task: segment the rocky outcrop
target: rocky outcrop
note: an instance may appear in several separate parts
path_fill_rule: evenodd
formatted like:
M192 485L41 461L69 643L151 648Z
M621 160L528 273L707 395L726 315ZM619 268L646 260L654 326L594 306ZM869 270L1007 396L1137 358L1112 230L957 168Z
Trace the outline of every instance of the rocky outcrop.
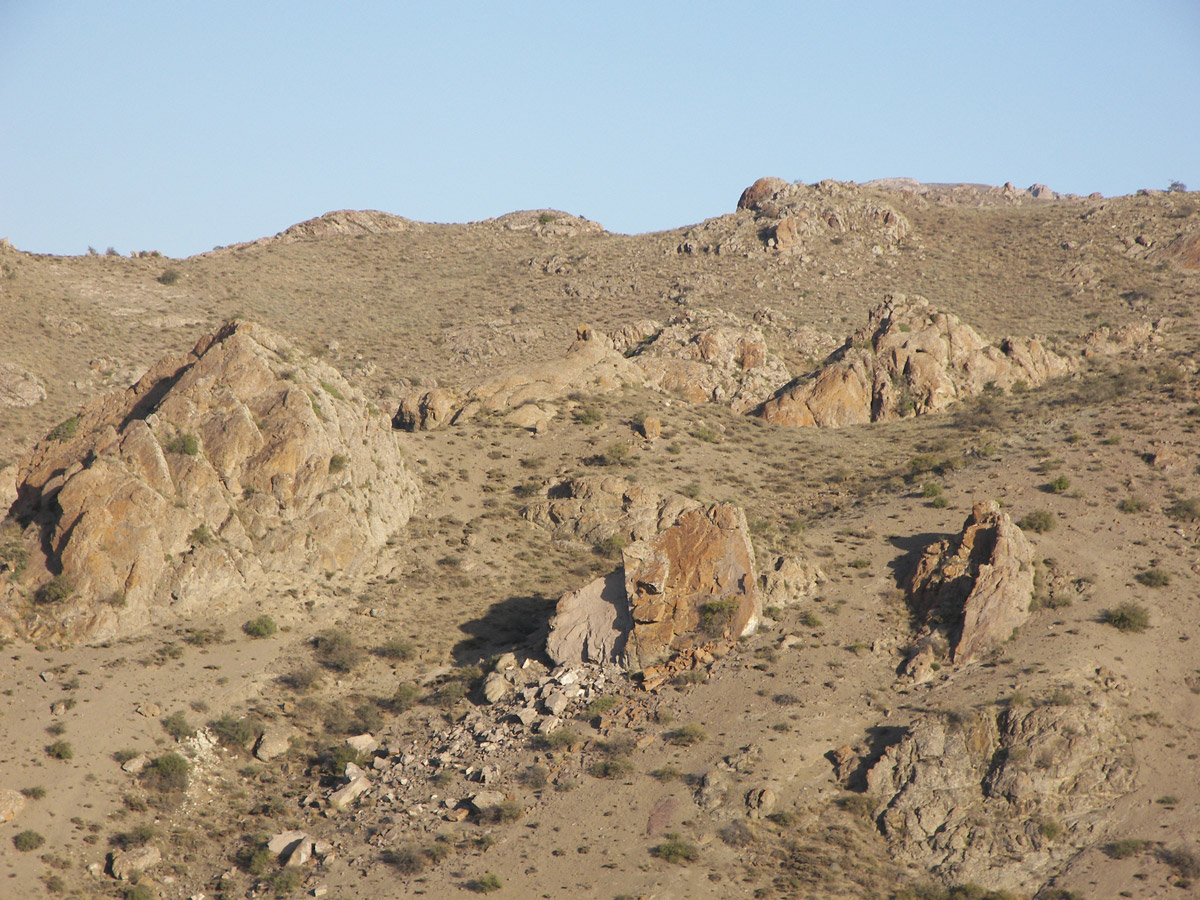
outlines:
M887 749L867 773L868 792L876 801L874 815L896 858L950 881L974 881L990 887L1020 890L1036 888L1075 852L1072 840L1050 841L1046 821L1066 831L1088 834L1116 798L1132 789L1132 762L1127 740L1101 700L1094 704L1081 699L1071 705L1045 705L984 712L963 716L927 715L917 721L902 740Z
M955 665L973 662L1010 638L1014 630L1029 617L1034 571L1031 546L1021 530L994 501L976 503L959 536L928 547L905 582L914 616L923 626L916 653L910 663L910 675L931 650L944 642Z
M628 355L645 375L646 384L659 390L679 395L693 403L720 402L740 414L758 404L789 381L790 375L784 363L770 352L763 331L757 324L744 322L731 314L710 310L693 310L674 317L632 347Z
M416 228L421 229L423 225L406 218L374 210L338 210L296 224L268 240L287 243L338 236L376 235L388 233L402 233Z
M802 557L794 555L780 555L770 561L760 575L760 587L764 607L771 606L787 607L812 597L820 586L828 581L828 576L818 565Z
M44 547L44 566L28 566L25 585L8 585L0 612L9 629L33 637L106 638L138 629L166 608L181 614L235 602L270 576L364 571L386 539L407 521L417 499L417 485L407 471L394 433L333 368L301 357L281 338L255 324L236 320L200 340L188 355L163 359L129 390L96 400L38 444L19 471L19 498L12 511L25 528L31 556ZM51 587L38 585L55 574Z
M1170 321L1164 318L1151 322L1145 321L1130 323L1114 328L1104 325L1093 330L1084 336L1082 353L1086 358L1107 357L1127 354L1135 358L1142 358L1161 346L1162 340L1171 325Z
M1176 239L1161 252L1161 257L1178 268L1186 272L1200 272L1200 232L1182 235Z
M37 404L45 399L46 395L45 387L36 375L0 360L0 407L26 408Z
M662 492L650 487L632 484L615 476L582 476L552 482L547 486L545 499L532 500L521 512L524 518L548 530L557 540L571 540L596 545L613 540L621 546L629 542L648 539L677 520L682 511L699 507L698 502L677 494Z
M576 591L564 595L551 622L546 652L560 665L584 662L617 663L655 679L653 668L714 643L725 642L753 632L761 619L762 606L755 580L753 553L743 511L725 503L706 508L685 509L671 525L649 539L639 540L623 549L623 568Z
M510 231L530 232L542 237L566 237L587 234L600 234L604 232L603 226L596 222L558 210L547 209L516 211L478 224L494 224Z
M624 384L642 384L642 372L615 349L611 340L586 326L577 329L576 338L563 357L487 381L470 390L461 401L454 392L417 390L403 396L393 421L396 426L407 430L428 429L447 422L457 424L481 414L511 414L528 404L546 404L560 399L571 393L584 391L603 392L612 390ZM544 408L542 413L553 414Z
M937 310L923 298L894 294L870 312L867 324L859 330L814 373L790 383L753 412L770 423L802 427L839 427L938 412L956 401L981 394L985 388L1007 390L1020 382L1030 387L1070 372L1068 361L1045 348L1037 338L1008 338L995 345L986 344L973 330L951 314Z

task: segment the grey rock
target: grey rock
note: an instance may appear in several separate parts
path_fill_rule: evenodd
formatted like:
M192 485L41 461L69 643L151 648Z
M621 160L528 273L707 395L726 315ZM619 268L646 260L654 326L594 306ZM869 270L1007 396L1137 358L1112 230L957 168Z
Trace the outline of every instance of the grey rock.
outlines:
M154 846L145 846L127 851L115 851L112 857L111 871L114 877L122 881L128 881L135 878L161 861L161 852Z
M253 751L256 758L262 761L270 761L286 753L290 748L290 741L295 732L291 727L271 726L264 730L257 740Z

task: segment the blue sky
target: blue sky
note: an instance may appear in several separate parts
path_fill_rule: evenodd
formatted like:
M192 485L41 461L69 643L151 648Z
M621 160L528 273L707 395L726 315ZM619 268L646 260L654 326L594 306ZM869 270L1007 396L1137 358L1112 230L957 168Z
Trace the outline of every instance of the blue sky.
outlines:
M1193 0L990 2L570 2L223 2L0 0L0 234L25 251L79 254L88 248L157 249L176 257L278 232L292 223L338 208L374 208L426 221L467 222L519 209L555 207L596 220L612 231L641 232L681 226L732 210L742 188L763 174L804 181L910 176L925 181L1045 183L1062 192L1121 194L1180 180L1200 190L1200 2Z

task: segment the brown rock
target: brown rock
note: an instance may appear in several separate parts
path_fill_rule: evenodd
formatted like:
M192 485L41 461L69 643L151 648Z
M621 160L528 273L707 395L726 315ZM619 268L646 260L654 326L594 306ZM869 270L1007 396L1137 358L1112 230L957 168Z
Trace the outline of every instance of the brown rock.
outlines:
M781 555L772 560L760 576L760 583L763 605L786 607L812 597L818 587L828 581L828 577L818 565L805 559L792 555Z
M23 810L26 802L24 797L20 792L9 789L0 789L0 823L11 821Z
M1182 235L1174 241L1161 253L1162 257L1184 271L1195 272L1200 272L1200 232Z
M648 416L643 419L640 430L645 438L651 441L658 440L662 435L662 423L660 418L655 416Z
M761 600L757 592L752 548L743 511L728 504L717 504L707 509L692 509L680 515L676 523L653 538L626 547L623 553L626 595L633 623L626 649L626 665L634 671L663 662L676 653L714 639L734 639L753 632L761 618Z
M403 396L393 419L394 427L409 431L432 430L448 423L462 403L462 398L455 392L440 388L429 390L415 390Z
M127 881L135 879L145 871L161 862L161 853L155 846L146 846L126 851L117 851L112 854L111 870L114 877L122 881Z
M757 209L760 204L788 187L789 183L783 179L774 177L761 177L743 191L737 204L737 209Z
M94 401L79 412L73 437L44 439L21 465L18 511L37 520L73 594L67 601L39 609L37 632L100 639L137 630L149 621L151 608L167 606L182 614L201 607L208 611L235 603L279 573L357 571L370 564L388 536L407 521L417 498L417 484L407 471L395 435L336 371L321 362L302 359L283 339L252 323L236 320L200 340L188 355L162 360L132 388ZM21 608L0 611L25 629ZM46 569L31 565L30 579Z
M37 404L45 399L46 395L45 387L35 375L0 360L0 407L26 408Z
M994 501L976 503L958 538L937 543L926 550L906 582L915 615L925 623L926 633L945 632L954 664L970 663L1009 639L1015 629L1028 618L1033 591L1033 563L1031 546L1021 531Z
M677 494L663 493L652 488L631 484L615 476L584 476L553 482L548 486L546 499L531 501L522 513L526 519L550 531L556 539L581 541L593 545L615 538L631 541L647 539L673 523L683 511L699 506L698 502Z
M799 427L835 427L894 419L939 411L960 399L976 396L986 388L1008 390L1020 381L1029 387L1070 372L1068 361L1045 349L1038 339L1008 339L991 346L954 316L937 310L924 299L892 294L869 314L868 322L816 371L787 385L753 412L771 423Z

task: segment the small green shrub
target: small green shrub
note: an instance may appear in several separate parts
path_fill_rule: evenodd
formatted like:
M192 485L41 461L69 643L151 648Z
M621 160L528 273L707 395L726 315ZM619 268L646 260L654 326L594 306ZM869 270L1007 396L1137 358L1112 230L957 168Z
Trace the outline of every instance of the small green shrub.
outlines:
M1159 860L1170 867L1180 879L1187 882L1186 886L1190 886L1191 881L1200 877L1200 856L1188 849L1183 847L1175 848L1160 848L1156 854Z
M196 456L199 451L199 439L195 434L189 433L181 433L168 440L163 446L164 452L190 456Z
M668 743L678 746L691 746L706 739L706 731L697 723L688 723L670 732L665 736Z
M281 684L299 693L304 693L310 691L320 683L321 675L317 667L313 666L308 666L280 676L279 680Z
M596 698L589 702L583 712L584 719L593 719L600 716L614 708L620 701L618 697L613 695L609 695Z
M548 784L548 771L546 767L541 765L532 765L522 770L518 777L518 779L523 786L535 790L543 788Z
M334 475L343 471L348 467L349 459L345 454L333 454L330 459L328 469L329 475Z
M718 637L722 635L731 623L739 605L738 599L733 596L707 602L700 607L700 621L701 629L708 635L712 637Z
M1139 855L1147 849L1149 842L1141 839L1125 838L1104 845L1102 849L1107 856L1113 859L1124 859Z
M673 765L669 765L654 770L650 772L650 776L661 782L666 783L677 780L683 776L682 771Z
M269 616L264 614L243 623L241 627L242 631L248 636L252 638L259 639L270 637L277 632L277 625L273 619Z
M57 442L63 442L71 439L76 436L78 428L78 416L72 416L55 426L47 435L47 439Z
M1156 567L1152 567L1137 573L1134 576L1137 581L1145 586L1155 588L1167 586L1170 582L1170 578L1168 573Z
M698 440L708 443L717 443L719 440L719 434L713 429L707 425L702 424L691 431L691 435Z
M167 267L156 279L159 283L169 287L179 282L181 278L181 273L173 267Z
M802 614L799 618L799 623L805 627L810 628L818 628L823 625L823 621L814 613L810 611Z
M1124 602L1114 608L1105 611L1101 617L1101 621L1123 632L1132 633L1139 633L1145 631L1149 626L1149 611L1143 606L1134 602Z
M263 728L262 722L256 717L237 718L230 713L218 719L209 722L208 726L215 736L223 745L237 749L244 749L257 739L262 732Z
M535 736L532 743L536 749L547 750L566 750L580 743L581 739L577 733L567 728L561 728L548 734Z
M396 712L402 713L416 706L423 698L423 694L419 687L410 683L401 683L397 688L390 703L391 708Z
M503 884L499 877L491 873L489 873L467 882L467 888L473 892L478 893L490 893L502 888Z
M419 875L425 870L427 863L427 857L416 844L406 844L399 847L387 849L381 855L383 861L404 875Z
M591 425L599 423L602 419L602 414L594 407L587 406L577 409L572 415L578 423L584 425Z
M650 849L651 855L670 863L681 865L694 861L698 858L699 852L695 846L681 839L680 835L671 832L665 835L666 841Z
M1045 488L1048 492L1057 494L1066 492L1070 488L1071 482L1065 475L1060 475L1048 483Z
M1195 521L1200 520L1200 498L1191 498L1176 501L1165 509L1166 514L1173 519L1184 521Z
M160 723L164 731L171 737L178 740L188 735L192 734L194 730L187 721L185 714L181 711L178 711L160 719Z
M394 661L407 661L413 659L416 654L416 647L412 641L401 638L391 638L374 650L375 656Z
M941 486L933 482L926 482L922 489L921 496L927 499L932 499L939 496L944 492Z
M524 810L521 805L513 801L507 801L481 811L476 820L482 824L509 824L518 820L524 815Z
M320 664L330 670L346 673L351 671L362 661L364 654L351 635L344 631L332 629L323 632L314 639L317 659Z
M13 836L12 841L14 848L21 852L30 852L39 848L45 843L44 837L38 832L31 830L25 830Z
M1117 505L1118 510L1124 513L1138 513L1147 510L1147 504L1139 498L1133 497L1122 499Z
M597 761L588 767L588 773L594 777L604 779L615 779L625 777L634 771L634 763L624 756L611 756Z
M206 525L202 523L190 532L189 537L189 542L195 546L210 546L214 544L216 540Z
M620 556L622 551L628 542L627 538L621 534L614 534L604 539L595 545L595 552L600 555L607 558L614 558Z
M35 604L48 605L58 603L68 598L75 590L69 579L60 574L36 590L34 597Z
M1030 513L1021 519L1017 523L1020 528L1040 534L1051 531L1055 527L1056 521L1055 516L1047 510L1038 510Z
M60 740L48 745L44 748L47 755L52 758L62 760L69 760L73 758L73 750L69 742Z
M171 752L155 758L142 774L143 783L149 788L164 793L180 793L188 788L191 765L181 754Z
M39 800L45 797L46 793L46 789L41 786L35 786L31 787L20 789L20 793L28 799Z

